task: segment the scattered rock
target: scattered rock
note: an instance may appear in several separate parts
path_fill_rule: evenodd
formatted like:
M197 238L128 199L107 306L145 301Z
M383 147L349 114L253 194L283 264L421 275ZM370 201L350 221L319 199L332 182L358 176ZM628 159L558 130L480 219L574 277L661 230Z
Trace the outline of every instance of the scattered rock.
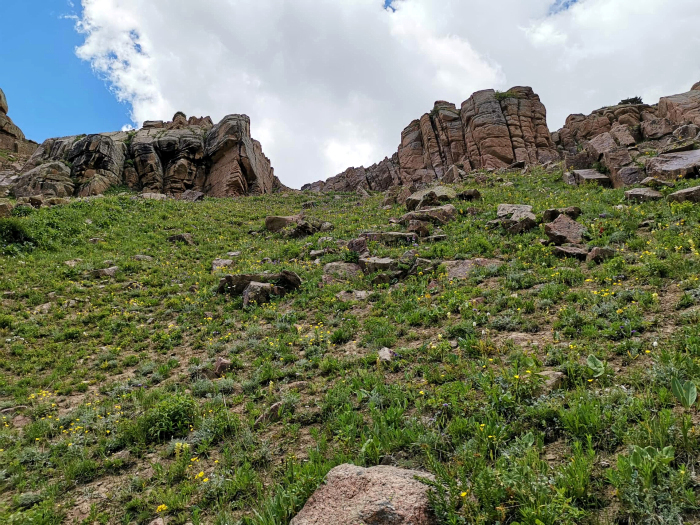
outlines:
M428 496L429 487L415 478L419 477L434 480L434 476L423 472L381 465L370 468L364 468L348 464L343 464L332 469L327 475L325 481L308 500L300 512L291 520L290 525L352 525L367 524L378 525L382 524L401 525L435 525L437 522L431 511Z
M601 263L610 258L615 257L615 252L613 249L601 247L595 247L587 254L586 261L590 262Z
M481 267L498 267L505 263L502 261L496 259L474 258L476 259L449 261L443 262L449 279L462 279L467 278L474 269Z
M673 187L675 183L668 181L663 180L653 177L647 177L642 180L640 184L644 186L657 189L663 187Z
M222 269L232 266L234 261L231 259L226 259L216 258L212 263L212 271L215 272Z
M407 210L412 211L418 209L422 206L437 206L441 202L448 202L456 198L456 192L450 188L442 186L437 186L415 192L406 199L405 203Z
M302 282L299 276L294 272L287 270L283 270L279 273L267 273L245 274L227 275L221 278L218 286L217 293L224 294L241 295L251 282L266 283L274 284L278 291L289 292L297 289L301 286Z
M696 186L677 191L673 193L668 196L668 201L683 202L687 201L691 202L696 203L700 202L700 186Z
M518 221L524 218L530 218L534 220L536 218L532 211L532 206L528 205L512 204L499 204L497 211L497 217L500 219L509 219L513 221Z
M557 217L554 221L545 225L545 232L551 242L557 245L561 245L567 243L576 244L580 244L586 231L585 227L564 214Z
M581 214L581 210L579 207L571 206L572 207L551 209L546 210L543 214L543 222L551 222L555 220L558 216L564 214L571 218L572 220L576 220Z
M273 292L273 285L269 283L263 283L252 281L248 285L243 292L243 306L246 307L253 303L260 305L269 302L270 296Z
M334 262L324 265L324 274L338 280L348 281L356 278L362 274L362 270L359 264L343 262Z
M275 233L277 233L290 226L298 225L303 219L303 215L296 215L292 216L270 216L266 217L265 222L265 226L268 231Z
M188 189L190 190L185 190L181 195L180 193L179 200L189 202L198 202L203 200L205 196L204 192Z
M168 199L167 195L160 193L155 193L147 192L139 195L140 198L146 200L152 200L163 201Z
M6 218L11 216L12 215L12 211L14 207L10 202L4 201L5 202L0 202L0 218Z
M456 209L451 203L440 207L428 208L410 212L401 217L400 222L407 225L411 220L425 221L429 221L440 225L445 224L453 220L456 215Z
M361 255L368 254L367 239L364 237L360 237L355 239L350 240L347 244L347 249L350 251L355 252Z
M230 370L232 366L232 362L229 360L218 356L214 366L214 374L218 377L222 377Z
M351 292L347 291L343 291L336 294L336 298L344 302L352 301L357 300L357 301L366 300L369 296L369 292L365 291L353 291Z
M361 234L369 241L379 242L385 244L413 244L418 242L418 237L416 233L408 232L409 233L397 232L366 232Z
M678 178L692 178L697 176L700 172L700 149L686 152L662 154L648 160L646 167L646 171L649 176L658 178L664 180L674 180Z
M560 389L563 385L564 381L566 377L564 373L558 371L550 370L543 370L537 374L545 379L544 388L549 391Z
M443 234L438 234L430 236L424 238L422 242L428 243L432 243L441 242L447 240L447 235Z
M481 195L479 191L475 189L469 189L457 194L457 199L464 201L472 201L481 199Z
M393 259L389 258L369 257L363 257L359 259L359 265L365 273L374 273L380 271L396 271L398 268L397 262Z
M520 234L528 232L537 227L537 223L533 218L525 217L514 223L511 223L514 221L506 220L502 221L502 223L506 228L507 232L511 234Z
M227 256L232 257L238 257L242 254L241 253L240 251L232 251L234 252L229 252L228 251Z
M570 257L582 260L586 260L588 253L588 249L581 245L565 244L561 246L556 246L552 249L554 254L560 257Z
M168 237L167 240L172 243L183 243L190 246L194 245L193 236L189 233L179 233L181 234L176 234Z
M638 167L634 166L626 166L624 167L612 169L609 177L614 188L620 188L637 184L644 178L644 171Z
M421 237L425 237L429 236L430 231L429 230L431 223L426 221L410 220L407 227L407 231L415 234Z
M275 422L281 420L281 409L283 408L283 404L281 401L275 403L269 407L266 411L257 418L254 424L254 428L259 428L262 424Z
M132 258L136 261L140 261L147 262L153 261L153 257L145 255L136 255Z
M629 190L625 192L625 199L630 201L637 202L643 202L659 200L663 198L662 194L655 190L650 188L634 188L636 189Z
M595 184L605 187L612 187L612 182L608 176L592 169L583 169L581 170L574 170L565 176L565 182L576 185L579 185L588 183Z
M91 271L91 275L96 278L107 277L114 277L119 269L116 265L108 268L102 269L98 269Z
M380 361L389 362L392 360L392 353L390 349L385 347L379 351L378 356Z
M46 303L41 305L40 305L35 308L34 311L35 314L48 314L51 308L52 304L50 303Z
M66 261L63 263L72 268L76 267L79 263L83 262L83 260L78 258L75 259Z

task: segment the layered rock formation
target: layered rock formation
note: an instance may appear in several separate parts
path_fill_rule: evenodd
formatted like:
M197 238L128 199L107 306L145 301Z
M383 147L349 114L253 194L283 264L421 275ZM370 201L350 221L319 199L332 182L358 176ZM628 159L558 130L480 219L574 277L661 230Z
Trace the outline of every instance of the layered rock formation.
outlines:
M621 187L639 182L649 174L666 180L678 177L696 176L700 172L697 156L692 150L700 147L700 83L696 83L689 92L661 98L657 105L623 103L595 111L589 115L575 114L568 117L563 128L552 134L552 138L562 154L567 168L573 168L569 180L575 183L593 167L605 173L614 187ZM602 180L606 175L596 174Z
M436 102L432 111L413 121L403 130L397 153L370 167L351 168L333 178L304 186L302 190L321 191L352 191L358 188L383 191L393 186L420 184L441 180L453 165L465 170L485 168L502 168L516 163L529 164L558 160L559 156L546 124L546 109L530 87L515 87L504 93L487 90L476 92L457 109L456 105L443 101Z
M178 196L189 190L200 191L209 196L224 197L265 194L285 188L274 175L269 159L263 154L261 145L250 136L250 118L245 115L228 115L215 126L209 117L187 119L183 113L177 112L171 122L147 121L141 130L47 139L35 152L22 169L12 191L18 197L40 194L60 197L97 195L112 186L125 185L137 191Z
M9 110L8 102L4 93L0 88L0 149L21 155L30 155L36 149L37 144L31 141L26 140L25 136L19 127L17 127L7 114Z

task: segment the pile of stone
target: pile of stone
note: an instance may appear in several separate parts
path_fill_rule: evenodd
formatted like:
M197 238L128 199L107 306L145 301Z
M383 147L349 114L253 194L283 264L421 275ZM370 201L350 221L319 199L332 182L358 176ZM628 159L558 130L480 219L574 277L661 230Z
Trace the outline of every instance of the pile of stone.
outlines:
M287 270L283 270L278 273L268 273L270 272L230 275L226 275L221 278L218 286L217 293L243 297L243 306L246 307L254 303L258 305L268 302L272 296L282 297L300 287L302 283L301 278L294 272Z

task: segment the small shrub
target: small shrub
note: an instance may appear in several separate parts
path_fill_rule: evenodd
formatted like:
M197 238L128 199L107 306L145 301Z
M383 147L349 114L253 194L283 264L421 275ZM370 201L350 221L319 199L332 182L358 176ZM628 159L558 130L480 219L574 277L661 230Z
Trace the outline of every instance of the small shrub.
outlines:
M161 441L175 437L181 437L185 435L189 432L190 428L195 422L197 415L197 405L193 398L180 394L176 394L165 399L159 403L145 415L142 421L147 435L151 441Z
M635 105L639 105L643 104L643 101L641 97L638 96L632 97L625 99L621 100L618 105L624 105L628 104Z

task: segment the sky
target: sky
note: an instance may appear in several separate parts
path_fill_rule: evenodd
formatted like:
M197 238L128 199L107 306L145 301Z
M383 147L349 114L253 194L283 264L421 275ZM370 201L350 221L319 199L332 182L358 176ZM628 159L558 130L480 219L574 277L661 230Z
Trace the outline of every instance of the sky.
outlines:
M693 0L155 0L5 0L0 38L0 85L7 95L11 116L31 140L42 141L49 137L138 127L144 120L171 119L176 110L197 116L210 115L215 122L231 112L250 115L252 130L283 183L293 187L335 175L350 166L369 165L395 153L403 127L432 109L434 100L449 100L458 106L476 90L491 88L505 91L515 85L531 85L547 108L550 131L558 129L570 113L585 113L632 96L642 96L646 102L656 103L660 96L683 92L700 79L700 32L700 2Z

